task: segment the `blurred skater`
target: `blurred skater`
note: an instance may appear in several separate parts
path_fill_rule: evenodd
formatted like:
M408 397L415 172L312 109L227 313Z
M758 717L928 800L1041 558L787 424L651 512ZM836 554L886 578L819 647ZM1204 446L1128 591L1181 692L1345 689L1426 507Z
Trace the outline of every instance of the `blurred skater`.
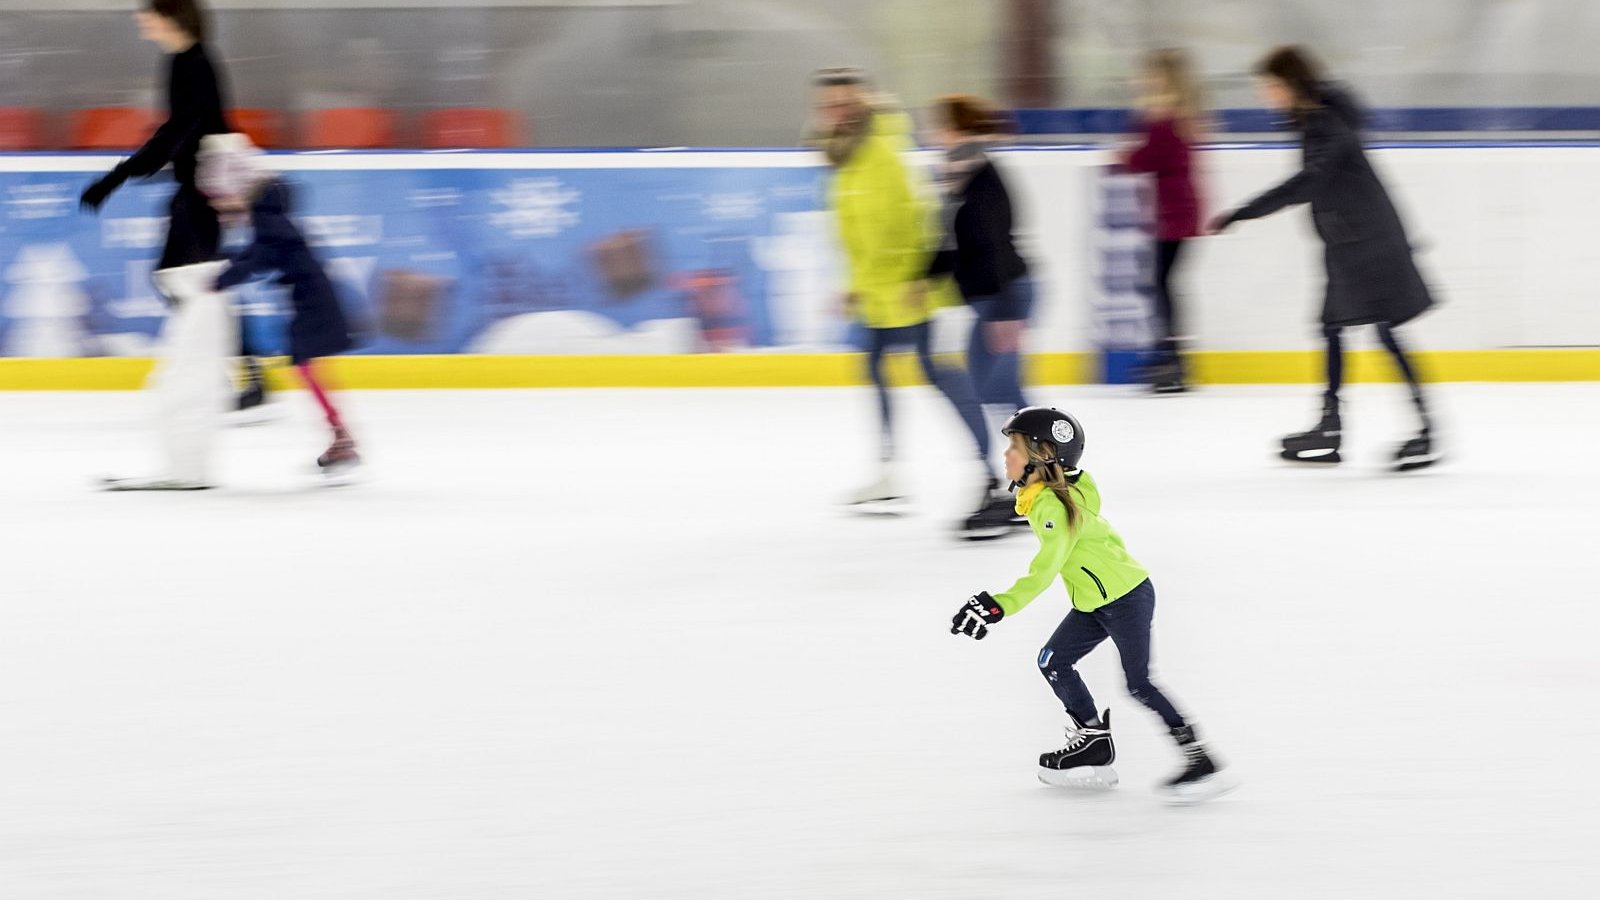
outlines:
M1395 329L1428 310L1434 301L1416 266L1402 221L1364 152L1360 134L1362 111L1347 90L1323 80L1309 55L1297 46L1275 49L1257 67L1260 92L1269 105L1286 114L1303 139L1303 169L1290 179L1213 222L1211 230L1219 233L1235 222L1262 217L1292 205L1310 203L1316 232L1325 245L1326 287L1321 318L1326 345L1326 385L1321 420L1311 430L1285 436L1281 456L1292 461L1332 464L1340 462L1342 427L1338 395L1343 383L1343 328L1372 323L1407 384L1419 421L1419 433L1394 451L1393 467L1401 471L1429 466L1439 458L1428 408L1417 371L1398 341Z
M967 365L981 409L996 408L1004 420L1027 405L1021 386L1021 340L1033 304L1034 289L1026 262L1016 249L1013 237L1013 206L1006 182L987 151L1006 142L1012 130L1009 120L981 99L971 95L951 95L940 99L933 109L935 142L944 149L943 179L946 239L925 273L929 279L951 276L977 317L967 347ZM990 475L982 505L963 524L968 537L993 537L1026 525L1026 519L1014 513L1011 495Z
M933 362L930 343L931 295L922 280L935 247L930 211L919 195L902 153L911 150L909 117L869 94L867 77L856 69L829 69L814 76L812 140L820 147L833 171L829 198L849 264L849 286L844 307L866 327L868 370L878 396L880 431L880 469L877 477L850 497L851 506L880 509L904 497L895 468L896 448L885 354L895 348L912 348L926 380L937 387L955 409L973 437L977 468L982 468L982 497L987 502L991 478L988 434L967 372Z
M1182 354L1182 325L1186 324L1171 284L1188 240L1200 234L1200 206L1195 183L1193 146L1199 136L1201 115L1200 100L1187 55L1179 49L1164 49L1151 52L1145 62L1138 105L1142 136L1138 145L1122 153L1119 160L1126 169L1154 176L1156 211L1154 300L1158 337L1146 375L1155 393L1185 392L1188 382Z

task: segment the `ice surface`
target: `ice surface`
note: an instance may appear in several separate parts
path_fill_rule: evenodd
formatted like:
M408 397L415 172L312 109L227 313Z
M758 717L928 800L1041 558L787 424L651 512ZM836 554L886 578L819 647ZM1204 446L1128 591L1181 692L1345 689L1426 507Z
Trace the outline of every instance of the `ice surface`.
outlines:
M1158 584L1157 674L1245 782L1236 794L1203 808L1168 809L1149 790L1178 763L1156 720L1126 696L1109 646L1083 664L1098 700L1116 711L1122 786L1107 795L1075 795L1034 781L1035 755L1059 744L1061 715L1033 660L1067 604L1058 588L978 643L948 634L948 617L968 593L1005 588L1031 558L1032 537L965 546L948 533L975 486L957 420L926 390L901 391L902 443L921 514L901 519L850 518L833 504L870 473L874 442L865 390L376 392L343 397L372 465L364 485L321 489L307 470L326 441L304 396L288 395L285 420L225 436L225 489L199 494L106 495L89 489L94 475L144 471L138 394L0 394L4 584L0 610L0 897L33 900L628 898L1473 898L1594 896L1600 821L1596 559L1600 385L1441 386L1445 465L1406 477L1385 473L1382 457L1410 428L1397 386L1352 389L1346 419L1350 463L1336 469L1298 469L1274 459L1276 437L1315 420L1314 388L1221 388L1156 400L1106 388L1053 387L1034 394L1081 417L1108 513Z

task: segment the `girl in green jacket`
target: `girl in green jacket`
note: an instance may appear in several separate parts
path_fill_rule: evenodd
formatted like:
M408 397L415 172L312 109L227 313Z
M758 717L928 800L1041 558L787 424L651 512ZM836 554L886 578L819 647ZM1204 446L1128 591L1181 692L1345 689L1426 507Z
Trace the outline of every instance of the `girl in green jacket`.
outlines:
M1026 517L1042 545L1028 571L1011 589L993 596L984 591L969 599L952 619L952 633L983 639L989 626L1020 611L1059 577L1066 583L1072 607L1038 656L1038 666L1069 715L1066 746L1040 756L1039 780L1051 785L1113 787L1119 779L1111 767L1116 755L1107 711L1101 713L1074 665L1109 636L1118 649L1130 695L1161 717L1185 757L1185 768L1159 788L1173 802L1195 802L1215 796L1231 788L1190 724L1150 677L1149 664L1155 593L1146 571L1127 551L1120 536L1101 515L1101 497L1093 479L1077 467L1085 446L1082 428L1072 416L1053 409L1030 407L1015 414L1001 431L1011 442L1005 454L1006 471L1017 493L1015 511Z

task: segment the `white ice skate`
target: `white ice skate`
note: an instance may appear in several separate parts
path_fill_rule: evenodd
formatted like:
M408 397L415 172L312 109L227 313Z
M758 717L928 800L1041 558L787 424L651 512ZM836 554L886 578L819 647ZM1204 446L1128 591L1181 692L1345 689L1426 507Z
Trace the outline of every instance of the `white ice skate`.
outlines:
M905 495L900 487L893 463L885 461L881 469L878 478L852 493L846 500L846 506L851 512L866 515L895 516L903 514L907 507Z
M214 485L207 483L164 477L108 477L100 478L98 485L101 490L113 492L144 491L193 491L212 489Z

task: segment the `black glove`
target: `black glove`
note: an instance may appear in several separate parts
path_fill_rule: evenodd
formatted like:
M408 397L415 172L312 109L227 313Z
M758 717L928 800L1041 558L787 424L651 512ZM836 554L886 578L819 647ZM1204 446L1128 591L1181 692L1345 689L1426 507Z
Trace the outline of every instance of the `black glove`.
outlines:
M987 634L989 625L997 623L1003 618L1004 614L998 603L986 592L981 592L967 600L953 618L951 630L951 634L967 634L977 640L982 640Z
M82 193L80 197L80 207L84 212L96 213L109 197L122 183L122 179L111 173L89 185Z

